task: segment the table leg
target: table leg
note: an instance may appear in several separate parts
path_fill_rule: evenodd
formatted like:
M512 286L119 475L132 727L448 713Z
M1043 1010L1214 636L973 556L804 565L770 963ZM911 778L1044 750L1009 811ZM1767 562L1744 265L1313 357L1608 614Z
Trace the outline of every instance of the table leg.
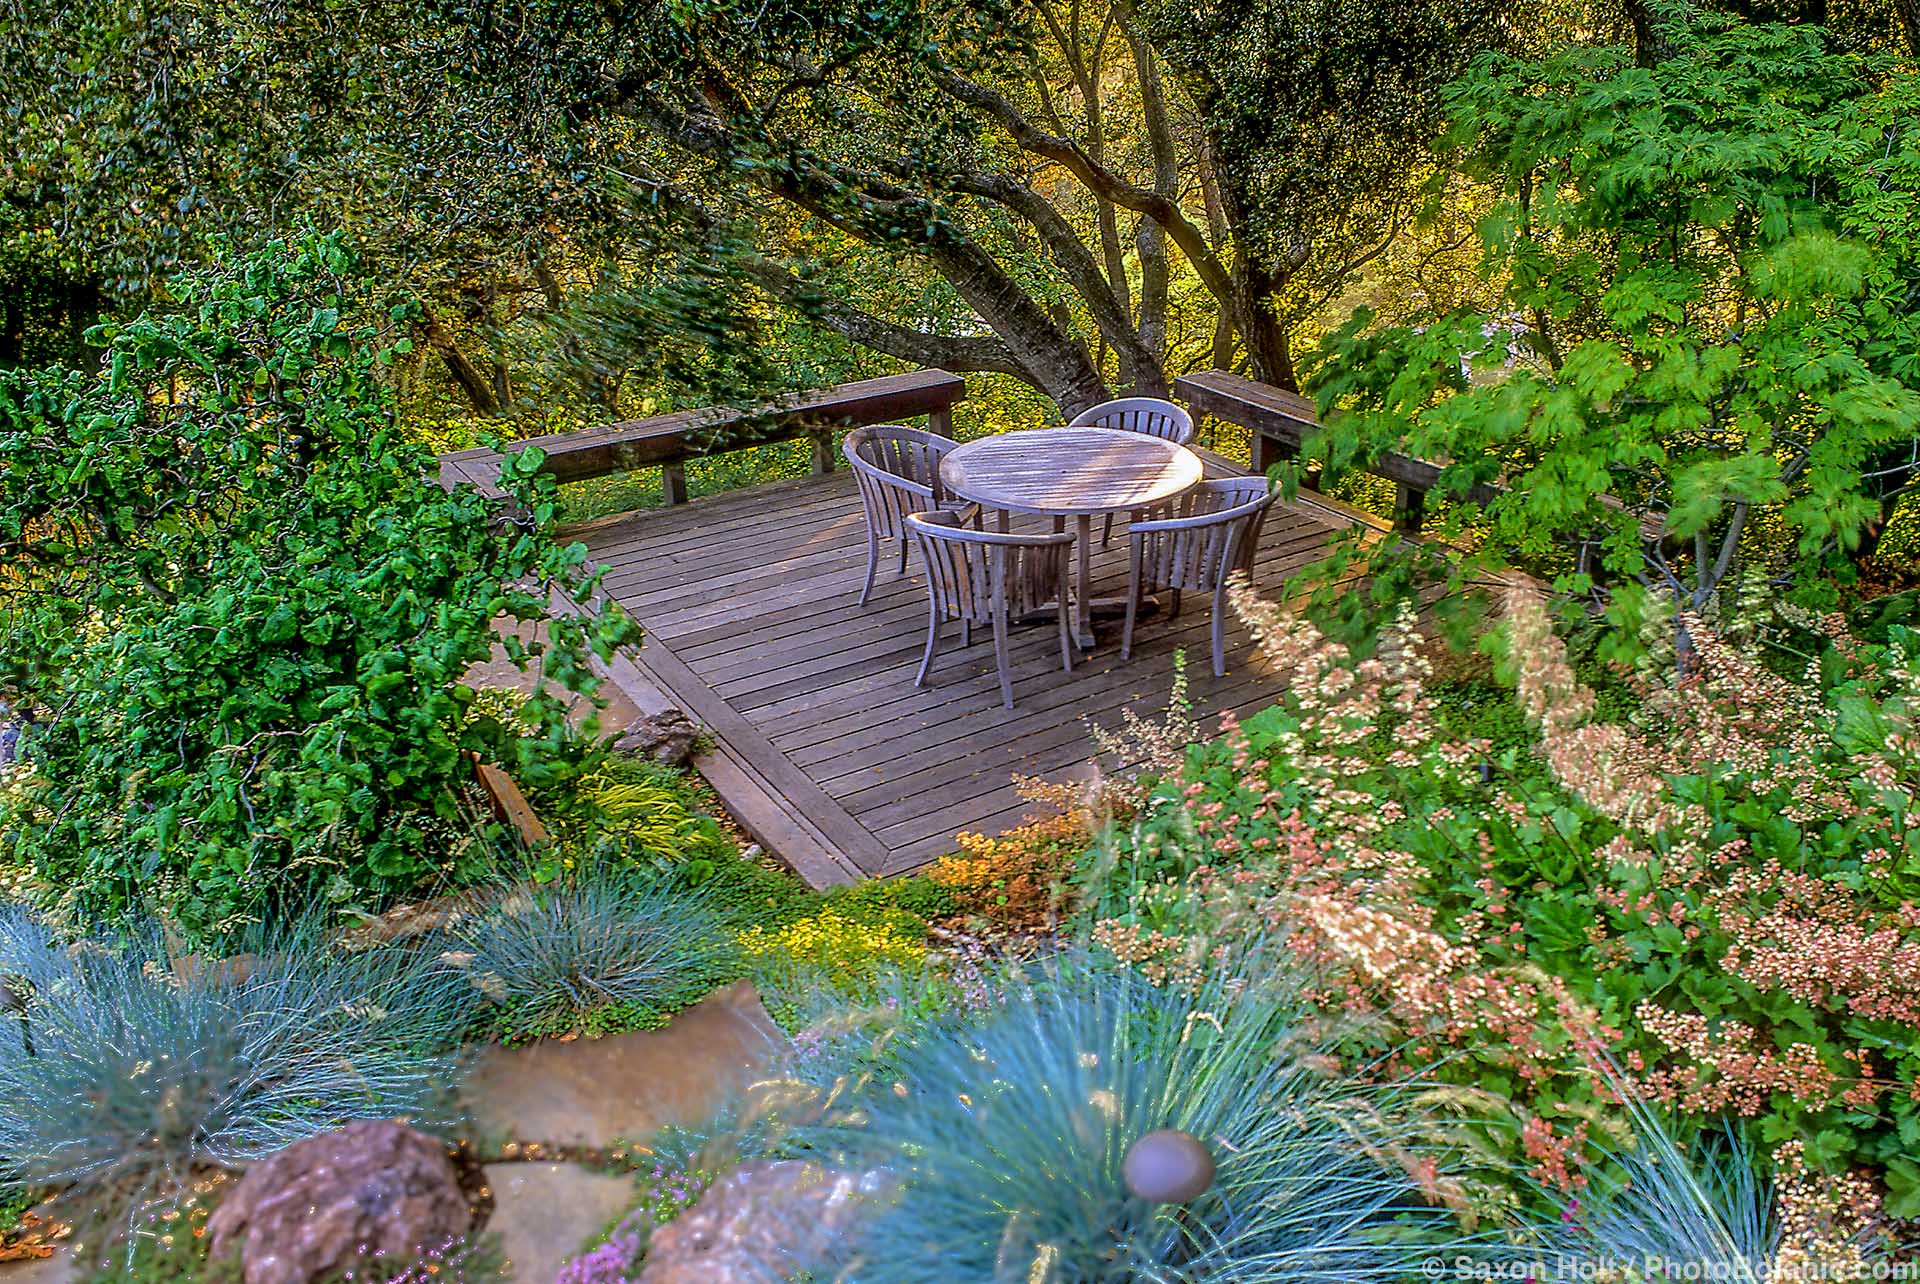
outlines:
M1077 640L1082 650L1091 649L1095 642L1091 619L1091 541L1092 519L1090 515L1077 515L1075 519L1077 555L1074 614Z
M999 533L1005 534L1009 532L1010 528L1010 516L1008 511L1004 509L997 510L997 526Z

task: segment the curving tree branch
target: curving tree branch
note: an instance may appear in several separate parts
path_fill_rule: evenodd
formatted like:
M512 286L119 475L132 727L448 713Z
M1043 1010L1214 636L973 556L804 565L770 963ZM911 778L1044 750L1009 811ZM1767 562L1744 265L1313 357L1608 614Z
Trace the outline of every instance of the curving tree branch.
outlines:
M996 336L950 336L916 330L870 314L829 296L809 282L773 261L760 258L745 265L756 284L772 297L849 340L898 359L957 372L988 372L1008 374L1039 388L1038 380L1015 359L1007 345Z

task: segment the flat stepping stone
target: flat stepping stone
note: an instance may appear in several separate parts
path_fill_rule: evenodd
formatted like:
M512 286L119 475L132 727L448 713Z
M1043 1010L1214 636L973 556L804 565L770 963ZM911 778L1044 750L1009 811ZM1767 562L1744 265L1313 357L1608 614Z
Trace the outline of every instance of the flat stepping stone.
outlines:
M674 1017L663 1029L564 1042L549 1040L518 1047L490 1047L480 1053L462 1088L462 1100L482 1143L540 1143L548 1146L604 1149L621 1140L642 1140L668 1125L692 1126L704 1122L755 1080L785 1042L750 983L740 982L722 989Z
M484 1168L495 1203L485 1231L497 1237L511 1278L519 1284L551 1284L563 1265L629 1210L637 1194L633 1177L602 1174L571 1163L499 1163Z
M70 1252L60 1248L52 1257L35 1260L23 1260L0 1263L0 1284L72 1284L81 1277Z

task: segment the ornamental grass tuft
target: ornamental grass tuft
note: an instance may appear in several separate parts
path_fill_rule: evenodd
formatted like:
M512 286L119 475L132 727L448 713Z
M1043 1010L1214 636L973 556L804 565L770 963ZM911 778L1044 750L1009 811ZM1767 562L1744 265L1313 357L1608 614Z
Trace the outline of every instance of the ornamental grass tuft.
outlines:
M416 956L385 947L352 954L328 948L316 933L299 929L257 934L225 961L174 957L156 931L116 940L62 941L24 909L0 906L0 973L25 1000L0 1027L0 1182L73 1186L97 1208L176 1192L207 1168L241 1166L296 1141L362 1117L432 1117L447 1067L436 1041L460 1017L447 1006L460 1003Z
M652 1024L741 974L738 953L721 919L702 898L679 888L669 875L597 864L553 884L517 891L493 911L452 928L441 963L494 1005L484 1020L500 1036L512 1040Z
M1759 1284L1776 1278L1867 1278L1845 1268L1866 1263L1853 1247L1836 1257L1835 1244L1810 1242L1803 1233L1784 1243L1780 1196L1790 1193L1760 1171L1758 1159L1738 1125L1732 1122L1676 1136L1675 1123L1633 1092L1615 1066L1605 1066L1608 1087L1632 1128L1573 1193L1541 1187L1539 1195L1564 1207L1557 1223L1539 1228L1535 1239L1564 1259L1582 1261L1589 1278L1626 1273L1651 1278L1715 1280L1727 1284Z
M1044 976L1012 986L977 1025L932 1024L897 1056L898 1078L879 1075L846 1099L808 1140L840 1168L885 1171L898 1184L896 1198L859 1233L845 1278L863 1284L940 1284L959 1279L1031 1281L1035 1284L1131 1284L1149 1281L1314 1281L1349 1284L1399 1277L1450 1220L1427 1197L1434 1169L1396 1095L1329 1076L1289 984L1215 980L1190 989L1158 988L1136 977L1058 961ZM1219 1167L1211 1189L1183 1206L1152 1205L1130 1194L1121 1171L1128 1149L1142 1134L1180 1128L1206 1143Z

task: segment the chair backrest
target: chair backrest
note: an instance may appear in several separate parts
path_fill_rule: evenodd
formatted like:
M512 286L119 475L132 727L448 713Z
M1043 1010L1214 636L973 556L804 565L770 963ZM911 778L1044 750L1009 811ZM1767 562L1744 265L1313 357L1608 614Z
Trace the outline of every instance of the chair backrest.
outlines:
M934 603L944 617L990 622L996 601L1002 602L1008 616L1035 611L1057 597L1063 590L1073 534L1020 535L969 529L961 525L958 516L947 511L909 514L905 524L920 545Z
M843 452L855 474L870 526L886 538L902 537L906 534L902 521L906 513L932 511L945 496L939 478L940 460L957 444L950 439L928 431L897 425L881 425L853 429L844 439Z
M1154 510L1152 520L1133 523L1130 536L1140 545L1141 573L1144 583L1213 593L1233 569L1251 570L1263 524L1275 498L1263 476L1203 481L1169 503Z
M1092 407L1075 417L1070 426L1111 428L1145 434L1185 445L1191 443L1195 435L1195 427L1189 412L1174 403L1156 398L1140 397L1114 400Z

